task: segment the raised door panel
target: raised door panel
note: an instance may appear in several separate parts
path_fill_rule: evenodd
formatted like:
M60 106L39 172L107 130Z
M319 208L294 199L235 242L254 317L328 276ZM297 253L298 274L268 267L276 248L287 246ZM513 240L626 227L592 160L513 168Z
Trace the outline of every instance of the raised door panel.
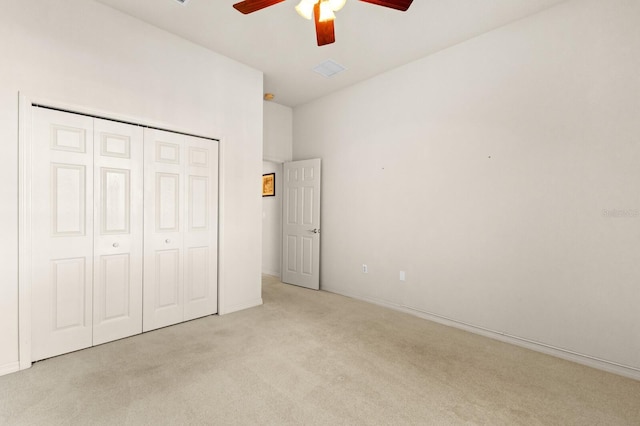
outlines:
M116 254L110 255L100 256L100 267L101 275L99 278L101 285L102 294L98 294L103 306L96 307L96 310L101 309L103 314L102 318L102 322L106 322L130 318L131 314L131 309L137 306L132 306L131 299L131 258L129 254Z
M144 161L145 173L144 216L144 269L143 304L144 308L143 323L143 330L147 331L181 322L184 318L184 212L185 208L184 181L184 136L178 134L152 129L144 129Z
M120 129L114 129L118 133L110 133L107 128L98 129L100 148L100 155L103 157L114 157L118 158L131 159L131 146L133 133L138 133L141 131L134 126L132 129L123 131L127 134L120 134L123 127L118 124L100 121L100 125L106 127L120 127ZM133 143L139 144L141 142L137 140L134 140ZM138 137L134 137L134 139L138 139Z
M297 225L299 220L298 209L298 201L299 187L288 187L285 192L285 220L286 224L291 225Z
M313 264L314 254L314 238L310 236L302 237L301 270L301 274L308 276L312 276L315 269Z
M86 291L87 285L86 268L87 270L86 258L81 257L77 258L55 259L51 260L51 276L50 280L52 293L52 305L54 313L53 331L59 331L85 327L87 323L85 308Z
M298 273L298 256L297 243L298 239L296 235L285 235L284 243L285 251L285 261L284 270L289 273L292 274Z
M218 142L192 137L185 137L185 147L187 162L185 166L186 226L184 239L185 267L185 320L192 319L217 313L217 237L218 185Z
M87 132L88 128L83 127L84 123L77 127L74 126L75 123L70 123L70 125L64 125L52 122L49 127L50 133L50 147L52 150L74 152L84 154L86 153L86 146ZM55 113L68 114L62 112L56 111Z
M161 232L172 231L176 232L180 231L180 210L181 206L180 199L180 175L176 173L155 173L155 207L156 215L155 219L156 227L156 232Z
M86 235L86 207L87 203L86 192L86 166L69 164L51 163L51 170L50 191L51 195L51 220L52 236L60 237L69 236L81 236Z
M302 197L301 210L301 215L302 225L309 226L313 226L315 221L314 214L314 199L315 199L313 186L305 186L301 188Z
M93 119L80 115L33 107L33 165L31 189L33 239L31 243L32 257L32 360L42 359L91 346L92 342L93 252L93 176L91 172L93 160Z
M113 234L125 235L130 233L131 213L131 198L132 186L131 188L130 170L126 169L118 169L104 167L100 169L100 185L101 203L99 212L101 216L101 235Z
M191 231L201 231L208 232L211 212L211 201L209 178L208 176L189 175L188 192L188 229Z
M186 295L186 300L191 303L205 300L210 297L210 287L208 284L212 277L210 271L211 267L210 262L210 251L209 247L191 247L186 252L186 267L185 271Z
M95 202L94 299L94 345L130 336L142 332L142 311L143 199L143 132L140 127L111 121L96 119L94 123L95 155L94 162Z
M158 250L155 252L156 280L156 311L175 308L179 306L181 302L180 298L182 283L181 270L182 272L182 264L181 254L179 249L170 249L168 250Z

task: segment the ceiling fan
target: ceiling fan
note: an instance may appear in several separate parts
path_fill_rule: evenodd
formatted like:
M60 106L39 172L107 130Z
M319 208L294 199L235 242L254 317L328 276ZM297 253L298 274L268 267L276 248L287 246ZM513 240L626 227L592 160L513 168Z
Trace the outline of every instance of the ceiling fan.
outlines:
M309 20L313 18L315 23L318 47L336 42L335 41L334 23L335 17L334 12L339 11L345 4L347 0L301 0L295 9L300 15ZM244 14L249 14L284 1L286 0L245 0L233 5L234 8ZM408 10L413 0L358 0L363 2L386 7L402 11Z

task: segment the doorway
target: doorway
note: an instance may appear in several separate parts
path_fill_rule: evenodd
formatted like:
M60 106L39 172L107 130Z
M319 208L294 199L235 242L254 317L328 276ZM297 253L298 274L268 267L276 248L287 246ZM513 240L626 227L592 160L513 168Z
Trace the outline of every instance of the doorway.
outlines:
M282 251L282 178L283 164L269 161L263 161L263 174L275 173L275 192L274 196L266 196L262 198L262 274L281 277Z

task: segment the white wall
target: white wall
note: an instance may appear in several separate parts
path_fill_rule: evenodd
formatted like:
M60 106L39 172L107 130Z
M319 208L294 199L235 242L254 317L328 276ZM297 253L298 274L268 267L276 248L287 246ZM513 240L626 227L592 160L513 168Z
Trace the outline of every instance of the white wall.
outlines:
M265 161L263 164L263 174L271 173L275 173L275 196L271 197L263 197L262 202L262 273L279 277L281 276L282 242L282 175L283 168L282 163L277 163Z
M280 276L281 269L282 247L282 199L281 195L282 185L282 163L292 161L293 115L292 108L272 102L264 102L264 130L263 153L264 160L263 167L263 173L276 172L276 197L263 197L262 246L262 272L269 275Z
M263 159L272 162L282 162L291 161L292 157L292 127L293 113L292 108L272 102L264 102L264 134Z
M3 201L0 205L0 237L3 243L0 248L0 374L14 370L18 360L17 206L18 128L18 90L37 97L139 118L145 122L164 123L174 129L186 130L195 134L222 138L221 217L220 311L224 313L261 303L261 248L255 241L261 230L261 203L259 179L262 168L262 73L202 48L94 2L85 0L11 0L3 3L0 15L0 137L3 146L0 161L0 192Z
M624 0L581 0L568 2L294 110L294 159L321 157L323 162L322 288L410 311L497 337L504 333L507 339L570 358L579 353L575 360L640 378L640 43L640 2ZM399 270L407 271L407 282L399 282ZM360 272L363 262L369 265L369 274Z

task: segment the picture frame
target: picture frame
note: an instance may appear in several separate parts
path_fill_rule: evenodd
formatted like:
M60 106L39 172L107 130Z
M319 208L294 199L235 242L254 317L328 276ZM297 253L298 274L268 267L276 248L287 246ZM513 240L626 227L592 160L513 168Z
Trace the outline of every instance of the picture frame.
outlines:
M269 173L267 174L263 174L262 179L262 197L270 197L275 196L275 173Z

